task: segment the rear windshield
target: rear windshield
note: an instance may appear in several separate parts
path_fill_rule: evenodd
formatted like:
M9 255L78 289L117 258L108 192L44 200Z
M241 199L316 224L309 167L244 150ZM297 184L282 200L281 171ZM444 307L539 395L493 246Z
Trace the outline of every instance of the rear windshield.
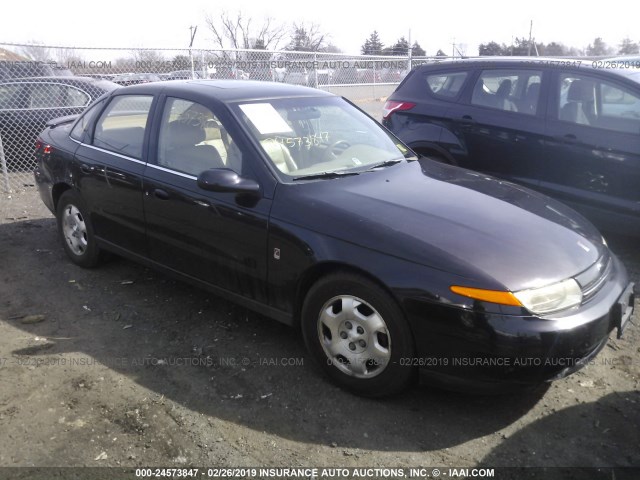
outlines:
M467 77L467 72L441 72L439 73L429 74L425 76L426 82L433 95L446 98L453 98L457 96L461 89Z

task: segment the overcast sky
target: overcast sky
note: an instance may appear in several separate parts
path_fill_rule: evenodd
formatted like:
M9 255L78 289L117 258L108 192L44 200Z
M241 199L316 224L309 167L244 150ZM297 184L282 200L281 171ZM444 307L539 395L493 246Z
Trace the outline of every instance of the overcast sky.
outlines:
M151 2L114 0L94 3L84 0L57 0L53 2L43 2L37 7L31 1L11 1L9 9L5 4L0 19L0 42L37 42L65 46L187 48L189 40L189 25L199 25L194 47L198 48L211 46L211 34L207 31L204 19L207 13L213 15L224 10L235 12L239 10L258 21L267 16L286 23L297 22L315 23L330 35L330 41L346 53L359 53L360 47L373 30L377 30L385 46L392 44L401 36L417 40L429 55L434 55L439 48L450 54L453 42L466 45L466 55L477 55L477 44L492 41L509 44L514 37L529 37L529 23L532 19L535 41L547 43L554 41L581 48L592 42L596 36L601 36L608 45L617 47L624 37L639 41L638 22L640 7L631 7L636 3L610 0L593 8L582 2L564 2L557 0L537 0L531 3L515 0L426 2L385 2L388 8L376 7L372 1L325 0L314 2L295 0L182 0L175 2Z

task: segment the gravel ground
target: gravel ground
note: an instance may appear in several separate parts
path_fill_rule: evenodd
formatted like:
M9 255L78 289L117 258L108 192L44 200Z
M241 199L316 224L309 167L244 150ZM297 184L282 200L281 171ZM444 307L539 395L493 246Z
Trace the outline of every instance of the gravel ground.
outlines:
M465 395L419 386L398 397L381 400L360 399L331 385L308 360L297 331L128 261L114 258L96 270L82 270L67 260L56 236L55 221L31 188L0 196L0 430L0 466L266 466L383 467L566 466L613 467L640 466L640 332L637 312L623 339L617 340L614 334L595 362L574 375L532 392L490 397ZM635 281L640 281L640 253L635 240L608 236L612 249L620 255ZM381 107L381 100L365 103L367 111Z

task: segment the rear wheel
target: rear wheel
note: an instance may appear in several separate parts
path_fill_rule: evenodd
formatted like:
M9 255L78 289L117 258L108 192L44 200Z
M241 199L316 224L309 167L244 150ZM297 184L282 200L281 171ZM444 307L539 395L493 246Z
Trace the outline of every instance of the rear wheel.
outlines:
M410 360L414 354L413 337L402 312L390 295L374 282L358 275L339 273L327 276L316 283L310 290L305 300L302 313L302 327L305 343L313 357L329 377L340 386L357 394L374 397L392 394L404 389L411 381L415 372Z
M79 266L86 267L92 267L98 264L100 255L100 251L96 243L91 223L84 202L79 194L70 190L62 194L58 202L57 209L57 216L58 232L66 252L70 259Z

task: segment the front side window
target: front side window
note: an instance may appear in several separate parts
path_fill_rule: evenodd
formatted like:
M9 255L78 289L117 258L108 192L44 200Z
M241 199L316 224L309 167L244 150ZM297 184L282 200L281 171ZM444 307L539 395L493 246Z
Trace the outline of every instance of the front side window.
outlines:
M502 70L483 70L474 86L471 103L475 105L506 111L535 115L537 110L542 72L538 71L506 69Z
M158 165L173 170L195 176L208 169L215 168L228 168L242 174L242 154L230 135L220 121L210 109L200 104L182 99L169 97L166 102L163 113L160 130L158 145Z
M142 152L145 129L153 97L145 95L121 95L113 98L111 102L102 114L96 125L93 145L117 153L138 159L142 159Z
M626 133L640 133L640 93L631 91L624 87L589 76L570 74L561 74L558 88L558 118L563 121L583 125Z
M467 72L453 72L449 73L439 73L426 76L426 82L432 94L438 97L449 98L453 98L457 96L462 87L467 76Z
M289 178L302 178L312 175L359 173L375 165L398 162L413 155L408 149L373 120L340 98L334 97L302 98L280 99L234 105L235 114L246 124L247 129L260 145L277 171Z

